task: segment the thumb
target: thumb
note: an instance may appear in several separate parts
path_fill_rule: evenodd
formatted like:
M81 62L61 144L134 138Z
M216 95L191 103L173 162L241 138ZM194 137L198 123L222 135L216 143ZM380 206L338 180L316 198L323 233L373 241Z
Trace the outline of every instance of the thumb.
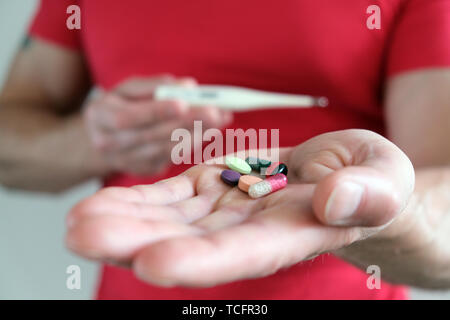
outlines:
M299 167L314 168L317 163L326 170L315 170L316 188L314 192L312 204L316 217L325 224L340 226L350 226L373 227L385 225L399 215L406 206L414 188L414 169L409 159L397 146L378 134L365 130L347 130L326 134L318 137L312 143L306 142L306 148L302 153L307 155L307 162ZM308 149L314 151L308 153Z
M388 223L398 215L403 210L410 195L406 190L400 187L398 181L393 177L369 167L361 167L353 166L341 169L329 175L318 184L315 190L313 198L313 207L316 215L320 220L326 224L344 226L358 226L369 227L380 226Z

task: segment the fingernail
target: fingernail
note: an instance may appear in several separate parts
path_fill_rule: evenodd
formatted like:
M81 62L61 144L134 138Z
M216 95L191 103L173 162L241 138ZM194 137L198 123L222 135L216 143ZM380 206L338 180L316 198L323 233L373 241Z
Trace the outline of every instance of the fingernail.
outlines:
M196 86L197 85L197 81L193 78L185 77L187 78L184 78L180 79L180 85L183 86L191 88Z
M327 201L325 209L325 218L330 224L339 225L345 224L349 219L357 210L361 202L364 190L364 188L362 185L352 182L347 181L339 184L332 192Z

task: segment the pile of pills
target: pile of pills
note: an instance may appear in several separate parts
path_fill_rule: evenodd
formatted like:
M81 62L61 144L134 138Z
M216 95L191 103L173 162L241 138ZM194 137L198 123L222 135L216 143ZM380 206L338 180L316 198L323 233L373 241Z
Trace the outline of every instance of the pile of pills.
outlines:
M245 161L239 158L233 157L227 157L225 161L229 169L221 171L221 177L222 181L231 186L238 186L238 188L244 192L248 193L251 198L259 198L283 188L287 185L287 176L288 169L285 164L278 162L271 163L270 161L252 157L248 157ZM265 180L255 175L251 175L252 171L259 171L260 175L266 177Z

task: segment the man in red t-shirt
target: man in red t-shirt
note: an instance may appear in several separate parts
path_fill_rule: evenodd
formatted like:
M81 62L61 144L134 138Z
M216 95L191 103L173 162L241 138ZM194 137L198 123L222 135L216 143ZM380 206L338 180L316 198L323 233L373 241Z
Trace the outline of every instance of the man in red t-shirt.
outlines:
M264 1L221 1L137 0L133 2L42 0L29 31L30 39L17 56L0 97L0 181L6 185L28 189L58 191L91 177L105 177L105 186L128 186L148 184L180 174L188 165L170 165L171 134L175 128L192 129L194 119L203 121L203 128L280 129L280 147L299 146L280 153L288 163L295 182L306 182L310 185L289 186L279 197L292 208L274 208L277 219L269 215L253 224L237 219L235 207L224 220L205 217L225 190L199 197L197 178L210 175L209 170L198 166L183 176L150 187L108 188L77 206L69 217L68 246L85 257L133 267L133 271L112 265L104 266L97 298L188 299L314 299L405 299L405 288L383 282L380 289L373 290L367 283L366 266L379 265L384 278L398 283L437 287L449 286L448 267L450 259L446 225L448 200L443 196L450 184L450 151L446 142L450 128L450 0L394 0L366 1ZM156 85L168 83L186 86L201 84L229 84L271 91L327 96L331 104L327 108L258 110L231 114L215 107L189 108L181 101L155 101L152 96ZM353 128L368 129L389 137L411 159L416 168L416 188L412 200L407 202L415 181L407 157L387 140L367 131L347 130L307 140L322 133ZM81 28L72 30L66 27L68 6L75 4L81 9ZM99 95L82 103L92 86L102 89ZM339 188L342 177L358 182ZM212 233L197 235L196 224ZM177 202L179 213L186 213L183 218L171 211ZM371 27L370 19L378 19L379 27ZM323 254L311 260L305 259L329 251L337 255ZM304 213L301 222L293 207ZM331 216L347 217L334 221ZM213 183L211 189L224 187ZM209 286L194 289L185 286Z

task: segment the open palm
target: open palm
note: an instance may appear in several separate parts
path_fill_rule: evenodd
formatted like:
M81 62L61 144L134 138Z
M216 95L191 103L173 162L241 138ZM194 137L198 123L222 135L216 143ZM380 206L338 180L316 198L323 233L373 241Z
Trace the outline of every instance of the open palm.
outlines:
M289 166L288 187L260 199L253 199L237 188L232 188L220 181L220 173L225 167L217 165L201 165L193 167L179 176L150 185L135 186L130 188L115 187L103 189L74 207L68 217L67 245L75 252L87 258L118 263L132 267L137 276L150 283L162 285L209 286L241 279L259 277L273 273L280 269L325 252L330 252L372 235L381 236L380 231L386 226L403 210L414 187L414 173L408 158L394 145L379 135L363 130L347 130L318 136L296 147L279 150L281 160Z

